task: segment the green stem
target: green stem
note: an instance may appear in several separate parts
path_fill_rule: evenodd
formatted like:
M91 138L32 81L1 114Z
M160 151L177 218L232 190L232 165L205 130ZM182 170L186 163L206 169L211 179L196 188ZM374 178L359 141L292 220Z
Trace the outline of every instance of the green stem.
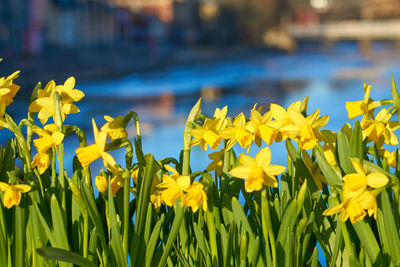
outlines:
M88 214L87 214L83 216L84 223L83 240L83 257L86 258L87 258L88 254L88 247L89 225L89 221Z
M276 247L275 243L275 239L272 226L270 211L267 195L267 188L264 187L261 193L262 216L262 226L265 242L267 242L267 234L269 239L272 255L272 262L274 267L277 267Z
M123 213L124 217L123 218L123 245L124 255L128 255L128 247L129 227L129 202L130 182L129 172L128 168L125 172L124 178L123 205L124 212Z
M210 243L212 260L212 265L214 266L218 266L219 262L218 257L218 251L216 237L216 229L214 219L213 209L213 205L210 205L207 211L207 223L209 234Z
M51 188L55 189L56 187L56 161L55 154L56 156L55 150L56 149L52 148L52 164L51 162L52 166L51 165L52 169L52 175Z
M225 148L224 152L224 156L223 167L221 178L221 196L228 190L229 186L229 177L230 165L231 153L230 149L228 152ZM225 145L226 147L226 144Z
M354 249L352 245L350 236L345 222L339 222L341 223L341 227L343 238L345 242L345 245L349 255L353 255L354 258L356 258L355 255L356 255Z
M27 145L29 152L31 152L32 142L32 127L31 125L27 125ZM41 89L41 84L39 81L35 87L31 95L30 102L31 103L36 100L38 90ZM34 113L32 112L28 112L28 118L27 116L28 121L34 124Z
M65 216L64 220L66 223L66 189L65 185L64 168L64 143L62 143L58 145L58 155L59 171L59 175L58 177L60 185L60 188L61 208ZM53 92L53 97L55 108L55 122L59 131L64 134L63 127L63 118L62 109L61 98L58 92Z
M182 171L182 175L189 175L190 173L190 149L187 149L183 150L183 156Z

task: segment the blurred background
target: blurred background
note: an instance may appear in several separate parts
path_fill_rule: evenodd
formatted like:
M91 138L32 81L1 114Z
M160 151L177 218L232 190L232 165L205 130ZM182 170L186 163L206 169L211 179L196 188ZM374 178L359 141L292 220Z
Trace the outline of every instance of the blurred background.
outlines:
M16 70L21 70L21 76L15 82L23 86L8 111L18 120L26 115L30 93L38 80L44 85L53 78L58 85L70 76L77 77L77 87L87 95L78 105L81 110L80 115L68 115L66 122L86 129L88 137L92 137L90 118L94 117L99 125L105 123L102 115L119 116L133 110L139 114L143 134L144 150L155 154L156 158L177 157L183 145L183 128L188 113L199 97L203 97L203 112L211 116L215 108L229 105L229 116L235 116L243 111L247 117L255 103L264 106L266 112L271 102L286 106L310 94L309 111L321 108L321 115L331 115L327 129L339 130L346 120L345 102L363 99L363 82L373 85L372 97L379 100L390 96L391 75L400 82L400 0L161 0L0 0L0 55L4 60L0 65L1 76L9 75ZM203 169L209 162L206 154L197 148L193 149L192 164L193 169ZM285 163L286 159L279 145L273 145L273 163ZM69 138L72 156L78 144L74 138ZM5 131L0 131L0 139L3 145L9 136ZM131 125L128 132L133 136L135 131ZM252 147L251 154L258 150Z

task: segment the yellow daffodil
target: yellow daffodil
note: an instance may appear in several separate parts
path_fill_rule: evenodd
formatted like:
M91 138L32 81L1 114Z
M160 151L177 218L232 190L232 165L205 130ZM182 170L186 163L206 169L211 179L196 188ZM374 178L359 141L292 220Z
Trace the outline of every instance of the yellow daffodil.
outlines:
M174 169L168 165L164 165L165 169L173 173L170 175L163 174L162 181L157 187L163 191L160 192L161 196L161 199L164 204L168 206L173 206L175 202L178 198L182 197L185 191L190 187L191 181L190 176L186 175L181 175Z
M350 102L346 102L346 111L347 109L349 119L353 119L358 116L363 115L362 123L363 125L363 121L367 120L373 116L373 110L379 106L379 103L374 101L370 98L371 85L367 86L366 84L363 85L364 91L364 99L362 100Z
M192 146L199 145L203 150L207 151L207 144L212 149L216 149L219 145L221 143L222 139L219 134L221 130L225 128L227 124L227 119L225 118L227 113L227 105L221 111L218 107L215 111L212 119L206 118L202 127L201 128L197 128L190 130L190 133L193 138L190 145Z
M102 176L96 176L95 181L96 188L97 188L100 193L105 193L107 191L108 187L108 182L106 177Z
M190 134L194 137L192 141L191 142L191 146L194 146L199 144L202 149L206 151L207 149L207 145L209 145L211 149L216 149L219 145L220 144L222 139L218 133L216 127L219 122L217 121L219 120L213 120L206 118L202 127L190 130Z
M390 152L386 150L384 150L383 153L384 154L379 156L384 157L387 159L387 163L393 168L396 168L396 151ZM397 151L397 158L400 158L400 151Z
M43 174L48 168L50 164L50 156L48 152L45 152L41 153L37 153L34 157L31 164L32 168L33 168L37 167L38 169L39 174Z
M227 106L223 107L225 108L220 109L218 108L214 111L213 120L217 121L215 128L218 133L223 129L226 127L228 122L226 118L227 112Z
M0 78L0 90L1 102L6 106L10 105L13 101L13 99L17 93L19 91L20 87L19 85L13 83L13 80L17 78L19 74L19 71L17 71L10 75L6 78L4 77Z
M359 202L355 201L353 198L349 198L351 199L348 199L343 203L334 206L327 209L323 212L323 215L327 216L331 216L332 215L340 212L339 216L339 220L343 222L345 222L349 217L352 224L353 223L354 223L364 219L367 213L362 207Z
M266 185L272 187L278 187L278 182L275 176L280 174L284 172L286 168L280 165L270 165L271 159L271 152L269 148L265 147L259 151L255 157L255 159L242 153L239 157L240 165L234 168L230 172L230 174L235 177L243 179L246 179L245 184L245 189L247 192L258 191L262 189L263 185Z
M194 181L192 185L188 188L186 193L183 198L183 205L190 207L191 207L193 213L197 212L197 211L201 205L203 209L205 212L207 209L207 196L203 189L204 188L203 184L200 183L196 181Z
M109 153L105 152L105 147L106 143L107 133L101 131L99 132L96 124L93 118L92 120L94 137L95 139L95 144L90 145L86 147L81 147L76 150L77 157L83 167L87 167L92 162L96 160L101 157L106 168L112 171L117 169L115 160Z
M0 191L4 191L3 199L3 203L6 208L10 209L11 207L19 205L21 198L21 192L25 193L30 191L31 187L28 185L23 184L15 185L11 185L1 182L0 183Z
M54 103L53 94L56 90L60 94L61 100L62 112L63 120L67 114L79 113L79 108L72 103L78 101L84 97L84 93L81 91L73 88L75 85L75 81L74 77L70 77L65 81L64 85L56 85L54 81L49 82L44 89L38 90L38 98L30 104L29 109L30 112L37 112L40 120L42 124L45 124L49 118L55 115L55 107Z
M374 188L379 188L383 187L388 184L389 180L386 175L378 172L371 173L367 174L367 171L359 159L352 159L352 164L357 173L348 174L343 177L343 181L345 182L344 187L343 193L345 198L349 198L357 196L364 192L367 188L367 186Z
M106 132L108 137L112 139L113 140L127 137L127 132L123 123L124 118L121 116L119 116L115 118L105 115L104 118L107 122L101 129L101 131Z
M112 193L114 196L124 185L124 180L121 175L116 175L110 180Z
M222 173L224 158L224 149L221 149L221 150L222 151L214 152L208 155L209 159L213 160L212 161L207 167L207 171L211 171L215 170L217 172L217 176L220 176Z
M33 142L36 148L39 153L43 153L47 151L50 148L57 145L61 144L64 138L64 134L59 131L58 130L56 125L54 124L48 124L50 125L45 125L43 129L38 128L34 128L32 131L40 136L40 138L33 140Z
M79 90L74 88L75 86L75 78L73 77L69 77L64 83L63 85L57 85L55 89L60 94L62 101L65 105L69 105L67 104L73 105L72 103L80 100L86 95L81 91ZM69 109L76 110L77 106L76 108L69 107ZM64 111L64 106L63 109Z
M252 111L251 110L250 122L254 129L254 140L258 147L262 146L261 145L261 140L263 140L269 145L273 144L272 143L276 138L279 132L276 128L271 127L268 123L272 120L272 112L269 111L262 116L261 115L259 111L254 107Z
M296 140L297 138L301 148L306 150L314 148L314 146L318 144L319 141L323 139L322 134L317 130L323 127L327 124L329 120L329 116L319 117L320 112L318 108L314 113L309 116L305 117L299 112L292 110L288 110L288 114L292 120L293 124L282 127L281 131L286 131L296 136Z
M366 120L363 126L364 130L363 131L363 136L364 138L368 137L372 141L378 145L378 147L382 147L383 143L394 145L398 145L398 140L396 136L393 131L400 128L400 123L393 121L389 121L392 116L389 114L388 110L384 108L384 109L380 110L374 120Z
M158 177L155 175L153 178L153 179L150 191L150 201L153 205L156 210L158 211L160 208L162 204L162 200L161 193L158 189L158 185L160 184Z
M233 122L233 126L222 130L220 133L221 137L228 140L225 150L229 150L238 142L241 147L244 148L249 147L252 143L252 126L248 123L246 123L245 115L242 113L235 118Z
M294 136L291 132L281 131L281 129L286 126L293 124L292 119L289 115L288 112L290 110L300 112L301 106L301 101L296 101L289 106L287 110L285 109L281 106L276 104L271 104L270 107L270 111L274 120L268 123L269 126L279 130L279 132L276 138L276 142L280 142L288 138L294 138Z
M344 195L344 202L329 208L323 212L323 215L328 216L341 212L339 216L340 221L345 222L349 218L350 218L351 223L355 223L364 219L367 214L370 216L374 216L374 219L376 219L377 213L377 208L376 195L370 190L365 190L357 196L346 198Z

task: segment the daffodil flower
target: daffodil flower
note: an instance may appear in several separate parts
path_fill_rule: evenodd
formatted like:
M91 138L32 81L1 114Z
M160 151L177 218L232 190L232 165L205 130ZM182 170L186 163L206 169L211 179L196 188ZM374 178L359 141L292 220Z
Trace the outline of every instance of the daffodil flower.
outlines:
M4 206L9 209L14 206L15 206L19 205L21 198L21 192L25 193L30 191L31 187L28 185L23 184L15 185L10 185L3 182L0 182L0 191L4 191L3 202Z
M38 112L38 117L43 125L45 124L49 118L55 115L55 107L54 103L53 94L56 90L60 95L61 99L62 115L64 120L67 114L77 113L81 110L72 102L76 102L80 100L84 97L84 93L81 91L73 88L75 85L75 81L74 77L70 77L65 81L64 85L56 85L54 81L49 82L44 89L38 90L38 98L30 104L29 109L30 112Z
M294 136L291 132L281 131L281 129L286 126L293 124L292 119L289 115L288 112L290 110L300 112L301 105L301 101L296 101L289 106L287 110L282 107L282 106L275 104L271 104L270 106L270 110L272 117L274 120L269 122L269 126L279 130L279 132L276 138L276 142L280 142L288 138L294 138Z
M75 150L77 157L82 166L83 167L87 167L91 163L101 157L106 168L112 171L118 169L116 163L114 159L109 153L105 152L105 147L106 143L107 133L98 130L97 126L94 119L92 119L93 129L95 144L90 145L85 147L81 147Z
M396 168L396 151L390 152L388 150L384 150L382 154L384 154L379 156L386 158L389 165L390 166L393 168ZM397 151L397 158L400 158L400 151Z
M349 198L357 196L364 192L368 186L372 188L379 188L383 187L388 184L389 180L386 175L378 172L375 172L367 174L367 170L364 167L359 159L352 159L351 161L353 166L357 173L348 174L343 177L343 181L345 182L344 187L343 194L345 198Z
M187 206L191 208L193 213L197 212L197 211L201 205L204 211L208 210L207 209L207 196L203 188L205 187L200 182L194 181L192 185L189 187L184 195L183 200L183 205Z
M194 146L199 144L202 149L206 151L207 149L207 144L212 149L216 149L219 145L221 143L222 139L218 133L216 127L219 122L218 120L214 120L207 118L206 118L202 127L190 130L190 134L194 137L190 145Z
M265 147L259 151L255 157L255 159L242 153L239 157L240 165L232 169L229 173L234 177L240 178L242 179L246 179L245 184L245 189L247 192L258 191L262 189L263 185L274 187L278 187L278 182L275 176L280 174L284 172L286 168L280 165L270 165L271 159L271 152L269 148Z
M221 151L214 152L208 155L209 159L213 160L212 161L207 167L206 169L207 171L211 171L215 170L217 172L217 176L220 176L222 173L224 158L224 149L221 149Z
M95 181L96 188L97 188L100 193L105 193L107 191L108 187L108 182L106 177L102 176L96 176Z
M246 121L245 117L243 113L241 113L234 119L232 127L228 127L220 132L221 137L225 139L229 140L226 145L225 149L228 151L229 150L238 142L241 147L244 148L249 147L252 143L252 126L248 123L246 123Z
M163 174L162 181L157 187L163 191L160 192L161 196L161 199L164 204L168 206L173 206L177 199L183 196L184 192L190 187L191 181L190 176L186 175L181 175L174 169L168 165L164 165L164 168L168 171L173 173L170 175Z
M317 130L323 127L327 124L329 120L329 116L319 117L320 113L319 108L314 113L309 116L305 117L299 112L292 110L288 110L288 113L293 123L293 124L282 127L281 131L286 131L294 135L299 139L298 141L301 148L306 150L314 148L314 146L318 144L319 141L323 139L322 134Z
M373 116L373 112L375 108L379 107L379 103L374 101L370 98L371 85L367 86L366 84L363 85L364 93L364 99L362 100L350 102L346 102L346 110L348 111L348 115L349 119L353 119L358 116L363 115L362 123L363 125L363 121L367 120Z
M359 202L355 201L353 198L349 198L351 199L348 199L343 203L334 206L327 209L323 212L323 215L327 216L331 216L332 215L340 212L339 216L339 220L343 222L345 222L349 217L352 224L353 223L363 220L367 213L362 207Z
M45 151L47 152L38 153L34 156L31 164L32 168L33 168L37 167L38 169L39 174L43 174L48 168L50 164L50 157L49 152Z
M392 116L389 114L388 110L384 108L384 109L380 110L376 116L374 120L366 120L363 126L364 130L363 131L363 136L364 138L368 137L372 141L378 145L378 147L382 147L383 143L394 145L398 145L398 139L394 133L394 131L400 128L400 124L395 121L389 121Z
M254 140L258 147L262 146L261 145L261 140L263 140L269 145L273 144L272 143L276 138L279 132L276 128L271 127L268 123L272 120L272 112L269 111L262 116L261 115L259 111L255 109L255 105L253 109L251 112L250 120L251 124L254 128Z
M220 131L226 127L227 123L226 115L227 113L227 105L222 109L216 108L212 119L206 118L201 128L190 129L190 134L193 138L190 144L192 146L199 145L205 152L207 149L207 144L212 149L216 149L219 145L221 143L222 139L220 135Z
M1 102L6 106L10 105L13 101L13 99L17 93L19 91L20 87L19 85L13 83L13 80L17 78L19 74L20 71L17 71L10 75L6 78L4 77L0 78L0 90Z
M113 118L109 116L105 115L104 118L107 122L101 129L101 131L106 132L108 137L113 140L121 138L125 138L128 135L123 121L125 117L120 116Z
M39 153L43 153L45 152L52 147L61 144L64 138L64 134L60 132L55 124L48 124L50 125L45 125L43 129L38 128L34 128L32 131L40 136L40 138L33 140L33 142L36 148Z

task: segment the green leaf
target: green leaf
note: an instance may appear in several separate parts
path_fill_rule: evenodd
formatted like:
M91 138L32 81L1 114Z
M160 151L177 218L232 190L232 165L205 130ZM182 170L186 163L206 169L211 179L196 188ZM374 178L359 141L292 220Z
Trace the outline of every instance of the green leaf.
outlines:
M377 264L377 266L388 266L385 262L383 257L379 246L375 238L375 236L368 223L363 220L357 222L353 224L353 226L362 244L365 248L365 249L373 264Z
M188 116L184 131L184 150L188 150L190 149L190 145L191 139L190 130L193 128L192 123L201 112L201 99L202 101L201 97L193 107Z
M83 182L81 182L82 195L86 203L88 210L89 215L93 223L97 230L98 236L106 259L108 259L108 243L107 245L105 234L106 232L104 228L100 214L98 213L97 206L96 206L94 198L91 191L87 185Z
M196 223L194 221L193 226L193 228L196 240L197 245L200 250L201 253L207 266L211 266L211 252L209 248L206 244L207 244L205 240L205 236L204 234Z
M158 221L154 227L149 240L146 248L145 265L146 267L150 267L153 259L154 253L155 250L158 242L157 242L159 238L160 232L164 223L165 219L165 214L163 213Z
M245 214L242 206L239 202L234 196L231 201L232 201L232 211L234 215L235 222L237 225L242 227L242 230L247 231L253 240L255 238L254 233L247 218L246 214Z
M12 266L19 267L24 267L26 264L24 255L26 242L25 230L26 226L25 221L25 212L24 208L20 206L16 206L14 212L15 212L14 216L14 223L13 227L14 233L14 242L13 246L14 250L14 265Z
M81 266L88 267L95 267L96 265L74 252L58 248L51 248L48 247L44 248L40 248L36 249L37 253L43 257L44 257L55 260L60 261L66 262Z
M121 237L121 233L117 220L117 216L114 203L114 198L112 192L112 188L110 185L108 188L108 204L109 218L111 234L110 237L111 244L111 248L114 253L115 258L118 265L119 266L127 266L127 262L126 261L125 256L127 257L129 255L124 255L122 242ZM108 183L108 184L112 184L109 176Z
M327 161L324 156L322 147L320 145L316 145L318 146L315 146L314 151L316 156L317 162L329 185L342 185L343 183L341 178L338 174Z
M54 193L51 197L50 203L51 209L51 215L52 219L53 229L55 240L57 247L69 250L69 245L67 235L67 230L65 225L64 224L62 212L57 199Z
M397 89L396 86L393 76L392 77L392 93L393 103L395 107L399 112L400 109L400 97Z
M169 235L160 260L158 266L159 267L164 267L167 260L167 258L170 254L172 247L172 246L175 241L177 237L183 220L184 212L184 208L181 204L179 200L175 202L175 215Z
M7 250L7 239L6 232L3 231L4 228L0 226L0 265L3 266L7 266L8 257ZM0 224L5 223L4 221L3 212L3 208L0 204Z
M146 214L148 207L149 202L150 204L150 192L151 186L155 172L155 166L154 168L155 161L153 156L150 156L147 162L143 178L140 184L139 189L137 193L138 197L138 202L136 219L135 232L139 235L143 233L146 222Z
M347 135L340 131L337 134L337 148L340 166L344 171L346 174L355 172L354 171L354 169L351 163L350 158L350 148L348 138L347 140Z
M357 120L354 125L350 139L350 155L351 157L355 157L361 159L363 159L363 145L362 130L359 121Z
M385 235L381 237L385 245L383 250L387 249L391 259L395 266L398 266L400 263L400 241L398 232L398 228L396 226L395 220L388 195L387 191L383 190L378 197L378 201L379 201L377 218L378 228L383 235Z

